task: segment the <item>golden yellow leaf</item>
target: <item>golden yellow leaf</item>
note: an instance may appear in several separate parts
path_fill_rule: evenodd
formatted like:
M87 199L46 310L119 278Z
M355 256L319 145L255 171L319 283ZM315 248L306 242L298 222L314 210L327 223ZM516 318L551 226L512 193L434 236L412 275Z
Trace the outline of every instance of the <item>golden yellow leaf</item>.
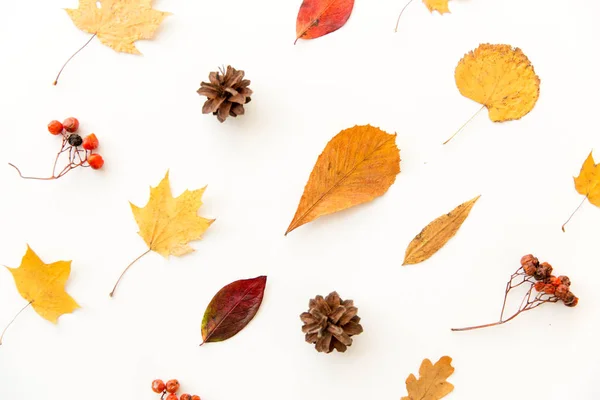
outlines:
M478 196L460 205L448 213L439 217L426 226L411 242L406 250L403 265L419 263L428 259L445 245L457 232L468 216L473 206L480 196Z
M170 255L179 256L186 254L195 250L187 243L194 240L198 240L214 221L198 216L198 210L202 204L201 198L206 188L191 191L186 190L178 198L173 198L170 187L169 174L168 171L157 187L151 188L149 201L145 207L141 208L130 203L135 219L140 229L138 233L144 240L150 249L166 257Z
M80 307L75 301L65 290L65 286L70 274L71 266L71 261L59 261L46 265L28 245L27 250L18 268L8 268L12 275L20 295L29 302L34 309L40 316L49 321L56 324L61 315L72 312Z
M423 0L423 3L426 5L430 12L437 11L441 14L448 13L450 12L448 5L448 0Z
M585 196L585 197L577 208L563 225L562 227L563 233L565 230L565 226L584 203L586 198L588 199L591 204L600 207L600 163L596 165L591 151L583 164L578 177L574 177L574 181L575 187L578 193Z
M384 194L393 183L396 176L400 171L400 154L395 142L396 134L392 135L370 125L353 127L342 131L329 142L317 161L306 185L295 215L285 234L319 217L349 208L356 205L370 201Z
M539 96L540 79L535 73L534 68L523 52L518 48L514 49L509 45L502 45L482 44L476 49L466 54L455 69L455 78L457 87L462 95L475 101L488 108L489 116L492 121L497 122L520 119L532 110Z
M451 392L455 387L445 380L452 375L455 368L451 366L452 358L444 355L440 360L433 365L429 359L424 359L419 370L419 380L411 373L406 380L406 385L409 396L405 396L400 400L438 400L444 397Z
M143 39L151 39L161 23L171 13L158 11L152 8L152 0L79 0L79 7L75 9L65 9L74 23L80 30L96 35L102 43L119 52L135 54L141 54L134 45L135 41Z
M600 206L600 163L596 165L591 151L589 155L583 164L579 176L574 178L575 186L578 193L586 196L590 203L596 206Z
M112 298L119 283L129 268L140 259L152 250L167 258L171 255L176 256L182 256L195 250L188 243L195 240L200 240L204 233L214 221L214 219L208 219L198 216L198 210L202 204L202 198L205 188L190 191L186 189L179 197L174 198L171 191L169 177L168 171L157 187L150 187L150 197L148 203L142 208L130 203L131 208L139 228L138 234L143 238L149 249L137 258L127 266L117 281L110 295Z

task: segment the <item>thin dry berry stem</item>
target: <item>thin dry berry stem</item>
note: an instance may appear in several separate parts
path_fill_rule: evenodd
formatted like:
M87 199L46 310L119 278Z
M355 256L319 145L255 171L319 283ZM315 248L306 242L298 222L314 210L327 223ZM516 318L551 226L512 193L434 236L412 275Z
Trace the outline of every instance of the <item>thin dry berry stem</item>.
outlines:
M57 86L58 80L61 74L68 63L81 51L96 37L97 33L94 33L86 43L78 50L64 63L56 77L55 82L54 80L53 85Z
M124 270L118 279L109 295L110 297L114 297L114 294L117 288L117 287L125 274L129 269L132 265L133 265L139 260L146 255L151 252L151 249L148 249L148 250L139 256L128 265Z
M32 300L23 307L13 318L4 329L0 335L0 345L2 345L4 336L9 327L10 327L20 314L28 308L33 302L33 300Z
M398 30L399 24L401 17L406 9L412 2L414 0L410 0L402 9L398 17L394 33L395 31L397 34Z
M583 199L582 201L569 217L565 223L563 224L561 228L563 232L567 232L565 230L565 227L570 221L573 217L579 210L583 205L586 199L588 199L588 195L586 195Z

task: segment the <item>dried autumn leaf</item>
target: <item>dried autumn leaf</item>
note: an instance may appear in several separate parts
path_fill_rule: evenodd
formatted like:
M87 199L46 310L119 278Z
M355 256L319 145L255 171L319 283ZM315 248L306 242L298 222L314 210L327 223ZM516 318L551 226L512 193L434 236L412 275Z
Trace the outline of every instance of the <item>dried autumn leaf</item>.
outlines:
M501 122L520 119L533 109L539 97L540 81L530 61L519 48L513 48L509 45L499 44L481 44L478 48L465 55L458 64L455 70L455 79L457 87L462 95L483 105L475 115L487 106L490 119L495 122ZM462 129L461 127L448 141Z
M448 213L439 217L426 226L411 242L406 250L403 265L416 264L428 259L445 245L457 232L468 216L472 208L480 196L478 196L460 205Z
M441 14L447 13L451 13L450 12L448 4L448 0L423 0L423 2L429 10L430 12L437 11Z
M285 235L300 226L322 216L346 209L372 200L384 194L394 182L396 176L400 171L400 159L399 150L395 142L396 134L392 135L370 125L353 127L342 131L329 142L317 161L306 185L295 215L287 230Z
M256 278L236 281L225 286L213 297L206 310L203 319L201 329L203 340L203 344L209 342L220 342L228 339L240 332L255 316L262 302L267 279L267 276L260 276Z
M156 10L152 8L152 0L79 0L79 5L77 9L65 9L73 22L79 29L97 36L101 43L119 52L135 54L141 54L134 45L135 41L143 39L151 39L161 23L170 13Z
M354 5L354 0L303 0L297 17L296 28L296 41L301 38L304 39L312 39L320 37L335 31L342 27L346 23L350 16Z
M188 243L194 240L200 240L204 233L214 221L214 219L208 219L198 216L198 210L202 204L202 198L205 188L190 191L186 190L177 198L173 198L170 186L168 171L158 186L150 189L150 197L148 203L142 208L130 203L135 219L140 229L138 233L150 248L130 264L122 274L110 295L112 296L119 282L127 270L142 257L152 251L156 252L167 258L171 255L176 256L182 256L195 250Z
M59 261L46 265L28 245L27 250L18 268L6 268L11 272L20 295L29 303L20 311L23 311L29 304L43 318L55 324L58 322L58 318L64 314L71 313L75 310L80 307L72 297L65 291L65 286L70 274L71 268L71 261ZM3 339L0 335L0 345Z
M400 400L438 400L444 397L451 392L455 388L452 384L446 381L454 372L454 367L451 366L452 358L444 355L440 360L433 365L429 359L424 359L419 370L419 380L411 373L406 380L406 385L409 396L405 396Z
M562 227L563 233L565 230L565 226L584 203L587 198L591 204L600 207L600 163L596 165L591 151L583 164L578 177L574 177L575 187L578 193L585 196L583 200Z

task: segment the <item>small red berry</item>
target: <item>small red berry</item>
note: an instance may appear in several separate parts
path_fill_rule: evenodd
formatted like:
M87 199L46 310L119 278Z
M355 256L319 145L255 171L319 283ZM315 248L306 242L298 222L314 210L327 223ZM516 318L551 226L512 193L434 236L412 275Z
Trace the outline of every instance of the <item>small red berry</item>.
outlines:
M55 119L48 124L48 130L51 134L56 135L60 134L62 132L63 128L63 124Z
M90 151L98 148L99 144L99 142L95 134L91 132L91 134L85 137L83 141L82 147L86 150L90 150Z
M157 379L152 382L152 390L156 393L163 393L165 389L165 384L162 380L158 379Z
M536 282L534 286L535 290L539 292L544 290L545 284L546 283L539 281L541 282Z
M193 395L191 399L192 400L201 400L201 398L199 396L195 395Z
M527 275L532 276L536 273L537 269L537 267L531 262L527 262L523 267L524 271Z
M166 382L166 388L167 392L171 393L175 393L179 390L180 386L180 385L178 381L179 380L173 379Z
M554 294L555 292L556 287L554 285L550 284L545 284L543 289L544 293L549 294Z
M561 283L567 286L568 288L571 284L571 282L568 276L559 276L558 279L560 279Z
M188 394L183 394L180 396L180 400L191 400L192 398L192 396Z
M561 277L551 277L550 279L550 283L555 286L558 286L563 283L562 282L560 278Z
M531 262L532 262L535 264L539 263L538 262L537 258L536 258L531 254L530 254L523 256L521 259L521 265L523 266L528 263Z
M166 400L178 400L178 396L175 394L172 393L168 395L165 399Z
M77 131L79 126L79 122L76 118L72 117L65 119L63 122L64 129L69 132L72 133Z
M558 286L557 286L555 290L555 295L560 299L564 299L567 294L568 292L569 294L569 289L566 285L562 284Z
M104 161L101 155L97 154L90 154L87 161L91 168L96 170L102 168L103 164L104 166Z

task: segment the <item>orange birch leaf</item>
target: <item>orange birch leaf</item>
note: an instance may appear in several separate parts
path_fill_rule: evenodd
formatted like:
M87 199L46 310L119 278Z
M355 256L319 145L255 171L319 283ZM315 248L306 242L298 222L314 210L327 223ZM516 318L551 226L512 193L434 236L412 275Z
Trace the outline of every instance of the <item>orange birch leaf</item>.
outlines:
M312 39L320 37L335 31L342 27L346 23L350 16L354 5L354 0L304 0L301 6L297 17L296 28L296 41L301 38L304 39Z
M377 128L367 125L354 127L342 131L329 142L317 161L306 185L295 215L287 230L285 235L300 226L322 216L346 209L372 200L384 194L394 182L397 175L400 171L400 154L395 142L396 135L389 134Z

